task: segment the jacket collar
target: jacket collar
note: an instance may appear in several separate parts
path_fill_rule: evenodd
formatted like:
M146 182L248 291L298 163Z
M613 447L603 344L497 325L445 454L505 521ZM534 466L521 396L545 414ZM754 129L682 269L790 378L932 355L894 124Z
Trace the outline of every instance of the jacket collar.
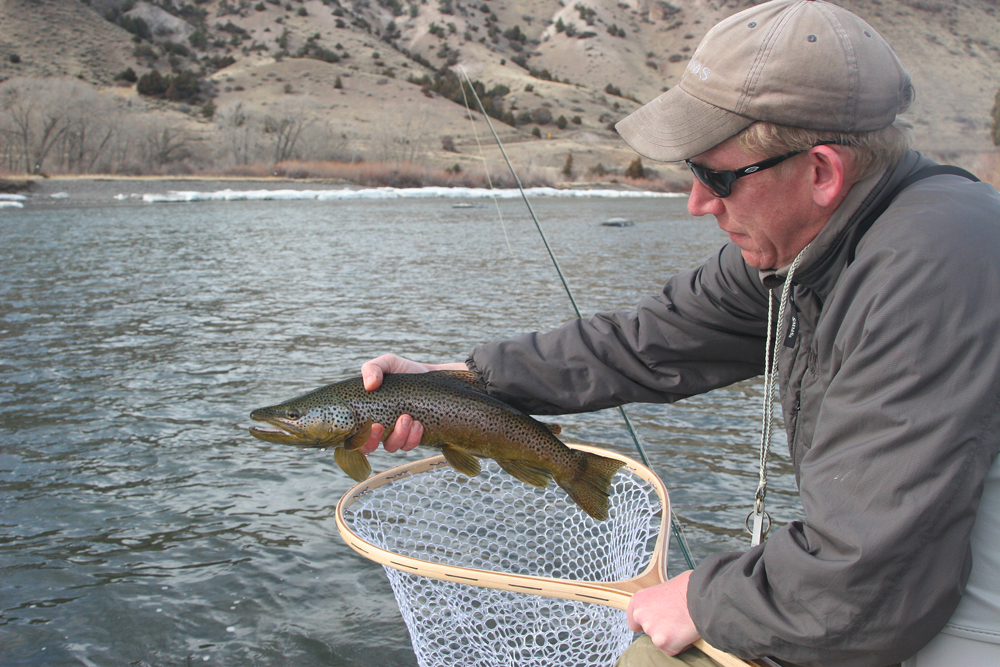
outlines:
M821 230L805 250L793 280L817 293L824 302L847 264L848 242L852 231L882 200L899 183L915 170L934 163L912 149L896 165L854 184L844 200ZM788 271L788 266L777 269L759 271L761 282L769 289L782 284Z

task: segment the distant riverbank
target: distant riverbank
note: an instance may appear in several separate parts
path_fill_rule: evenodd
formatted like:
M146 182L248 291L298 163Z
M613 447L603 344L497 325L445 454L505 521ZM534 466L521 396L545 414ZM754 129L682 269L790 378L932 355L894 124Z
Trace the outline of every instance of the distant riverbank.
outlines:
M174 190L189 190L192 182L248 186L259 183L271 189L280 183L283 188L300 190L318 185L369 188L387 187L394 188L517 188L517 183L507 170L491 167L489 173L483 169L434 169L406 163L357 162L353 163L323 162L283 162L272 168L254 165L230 169L223 173L172 175L124 175L106 174L21 176L14 174L0 175L0 193L25 193L42 194L61 189L76 189L80 183L94 183L96 188L109 182L131 183L180 184ZM664 178L656 170L645 168L638 162L630 167L630 176L606 170L584 174L564 173L560 180L553 179L550 173L527 170L517 175L525 188L544 187L563 189L612 189L663 192L680 192L688 190L689 182L675 177Z

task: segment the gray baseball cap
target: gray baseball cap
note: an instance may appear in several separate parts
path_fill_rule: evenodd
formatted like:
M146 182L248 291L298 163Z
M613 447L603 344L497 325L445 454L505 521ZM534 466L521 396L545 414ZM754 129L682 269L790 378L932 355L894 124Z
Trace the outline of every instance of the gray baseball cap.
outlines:
M820 0L774 0L739 12L719 23L708 32L696 50L678 84L620 121L615 127L628 144L640 154L656 161L676 161L694 157L725 141L758 120L808 129L847 132L871 131L888 126L907 107L913 96L911 79L890 47L870 25L854 14L834 4Z

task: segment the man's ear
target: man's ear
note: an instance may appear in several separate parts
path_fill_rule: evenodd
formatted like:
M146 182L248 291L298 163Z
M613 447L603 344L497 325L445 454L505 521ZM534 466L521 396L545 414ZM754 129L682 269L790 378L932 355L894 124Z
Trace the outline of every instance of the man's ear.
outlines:
M846 161L847 157L831 145L814 146L809 152L811 185L813 200L818 206L825 208L838 206L852 186L847 180L848 165Z

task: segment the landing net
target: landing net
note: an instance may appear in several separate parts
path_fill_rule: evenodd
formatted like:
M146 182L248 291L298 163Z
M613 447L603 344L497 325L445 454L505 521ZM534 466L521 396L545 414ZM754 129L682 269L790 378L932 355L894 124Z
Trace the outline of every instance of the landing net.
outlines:
M669 532L663 528L670 508L665 493L653 474L635 461L606 450L585 449L627 461L612 482L610 514L606 522L593 520L553 483L544 491L519 482L488 459L482 459L483 474L473 479L456 472L439 456L404 465L363 482L346 494L338 509L338 524L347 542L360 553L384 565L421 667L454 666L509 667L567 665L611 666L633 639L623 610L584 601L595 598L592 591L570 592L573 582L622 582L661 567Z

